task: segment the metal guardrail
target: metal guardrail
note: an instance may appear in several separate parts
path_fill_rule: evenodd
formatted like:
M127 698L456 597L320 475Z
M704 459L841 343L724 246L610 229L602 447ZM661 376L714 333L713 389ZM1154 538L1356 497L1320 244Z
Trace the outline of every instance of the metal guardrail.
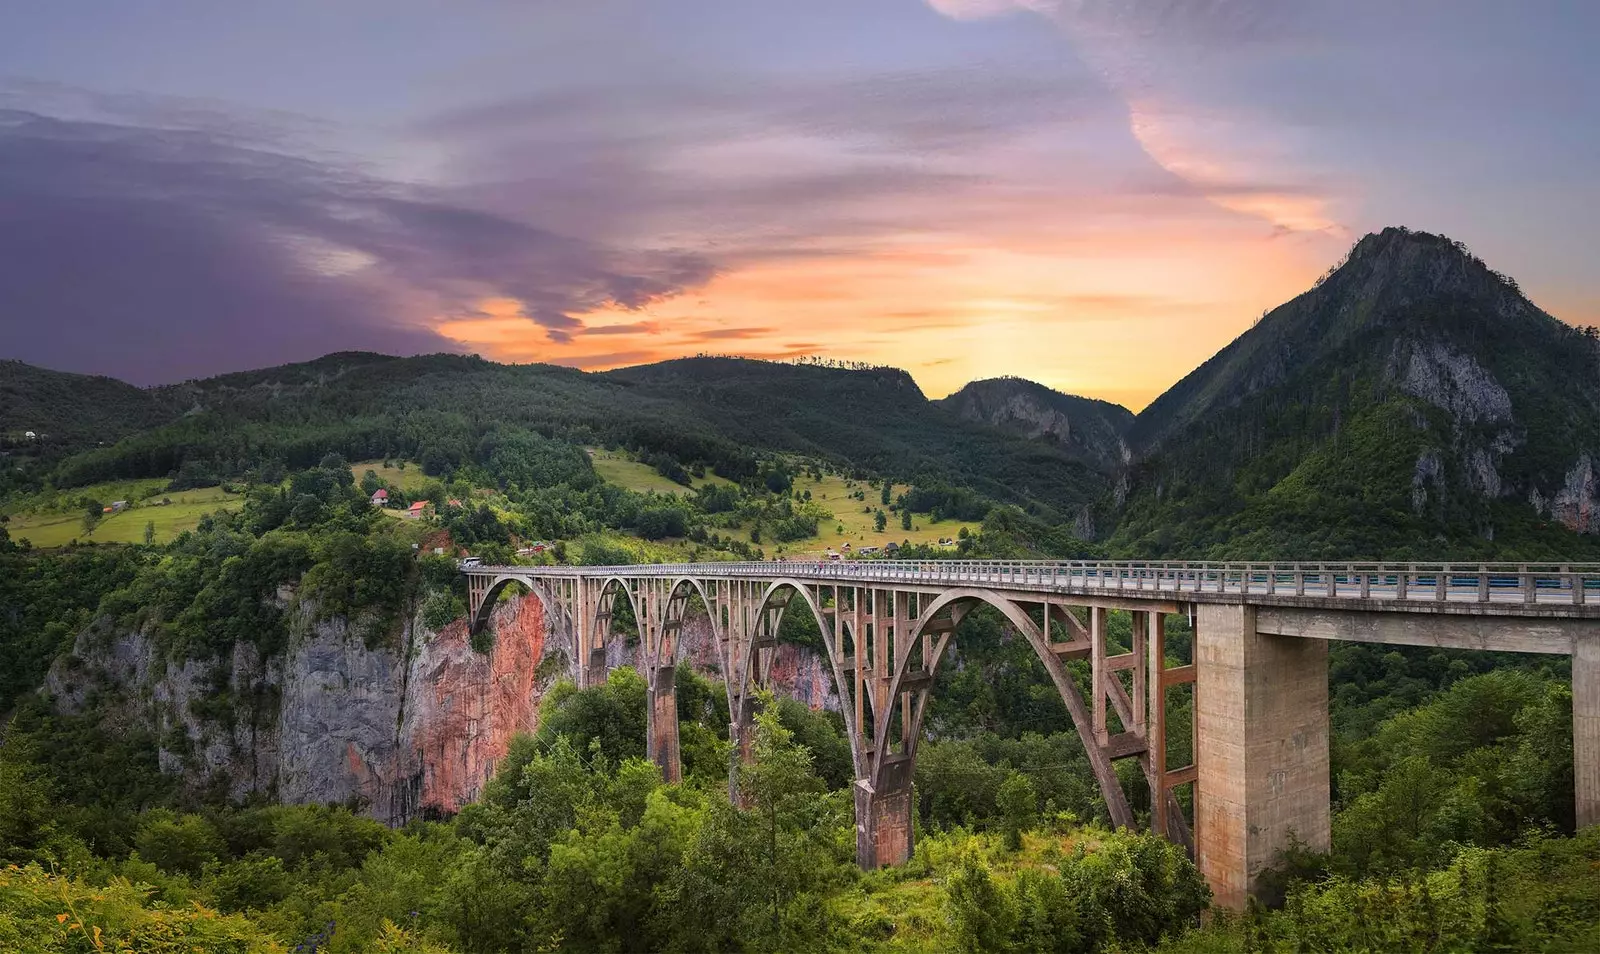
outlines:
M1074 594L1093 593L1196 594L1392 601L1408 603L1570 605L1600 604L1600 564L1500 563L1306 563L1075 561L859 561L792 561L647 564L616 566L464 566L461 571L470 575L522 574L551 577L640 576L688 576L749 579L802 578L844 583L966 584Z

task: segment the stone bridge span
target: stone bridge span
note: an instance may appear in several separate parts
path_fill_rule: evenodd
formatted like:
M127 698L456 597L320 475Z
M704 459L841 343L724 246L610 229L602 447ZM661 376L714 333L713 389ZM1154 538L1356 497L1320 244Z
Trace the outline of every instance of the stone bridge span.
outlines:
M781 617L792 608L816 618L839 694L854 764L858 861L868 867L899 863L912 854L912 776L930 691L960 621L977 605L993 606L1029 642L1065 703L1115 825L1132 828L1136 814L1113 763L1136 758L1153 830L1188 846L1221 903L1240 907L1291 836L1320 851L1330 845L1327 641L1333 639L1482 650L1566 654L1572 659L1577 818L1580 826L1600 823L1600 565L946 561L778 562L593 567L465 565L473 630L486 626L500 592L515 582L541 598L580 686L605 680L607 643L622 636L622 614L632 615L649 688L648 753L671 782L681 779L674 684L679 629L690 611L708 615L718 649L736 744L730 795L740 760L749 758L754 699L768 683ZM1192 764L1168 765L1168 690L1192 685ZM1175 614L1193 624L1193 661L1174 664L1166 648L1166 623ZM1115 609L1131 614L1131 646L1109 645L1106 614ZM1089 692L1085 695L1066 665L1086 660ZM1194 819L1185 818L1176 790L1193 785Z

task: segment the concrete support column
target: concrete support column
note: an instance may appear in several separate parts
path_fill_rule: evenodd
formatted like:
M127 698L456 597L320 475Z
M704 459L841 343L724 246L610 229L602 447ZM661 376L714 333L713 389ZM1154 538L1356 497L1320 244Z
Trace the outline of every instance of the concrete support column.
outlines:
M1600 824L1600 640L1580 635L1575 638L1572 661L1573 716L1576 825L1580 828Z
M756 737L754 726L755 700L746 696L737 703L737 710L729 727L729 738L731 745L729 757L729 797L734 805L744 807L745 803L740 791L739 774L741 768L754 762L755 754L754 748Z
M855 815L857 838L857 859L860 867L869 870L902 864L910 859L913 851L913 805L912 762L911 758L898 758L883 765L878 786L874 788L869 779L857 779L855 786Z
M604 685L607 679L608 671L607 653L603 647L589 650L587 664L585 668L583 688L591 688Z
M1294 837L1311 849L1325 852L1330 846L1330 803L1327 642L1257 633L1254 608L1246 605L1198 604L1195 636L1197 753L1196 820L1197 863L1221 905L1240 909L1257 889L1257 879Z
M658 765L665 781L670 784L681 782L682 776L679 742L679 729L675 690L675 666L662 666L650 677L647 737L647 757Z

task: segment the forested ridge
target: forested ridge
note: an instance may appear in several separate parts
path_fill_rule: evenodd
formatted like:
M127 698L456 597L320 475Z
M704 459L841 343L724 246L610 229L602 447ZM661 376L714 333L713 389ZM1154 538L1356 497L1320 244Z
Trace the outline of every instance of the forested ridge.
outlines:
M542 699L535 732L516 738L475 803L385 828L365 804L289 805L232 790L212 748L140 718L140 703L79 655L138 645L144 671L197 673L185 717L250 740L284 705L275 683L237 678L243 659L267 673L314 627L331 626L365 651L404 661L466 611L456 557L597 564L809 555L834 526L869 527L911 558L1124 557L1582 559L1600 555L1587 515L1595 491L1584 462L1599 454L1595 341L1537 311L1510 282L1446 239L1407 231L1368 238L1313 291L1278 310L1136 418L995 380L955 402L929 402L903 371L698 358L598 374L449 355L398 358L360 353L150 389L0 363L0 424L0 821L0 949L283 951L1581 951L1600 949L1600 833L1573 831L1572 699L1566 660L1348 644L1330 650L1334 839L1330 853L1286 852L1262 905L1201 920L1210 894L1182 850L1148 835L1114 832L1065 709L1033 651L993 612L969 614L936 681L916 770L917 854L906 868L863 874L853 864L851 764L839 717L784 698L763 703L756 766L739 771L740 805L729 804L729 713L715 673L677 673L685 782L667 786L644 756L646 686L627 665L593 689L556 681ZM149 529L141 543L40 547L26 539L48 517L88 533L123 495ZM185 488L212 488L226 506L159 537L154 517ZM786 614L782 642L804 649L821 638L804 614ZM1172 663L1193 658L1187 623L1170 619ZM1149 813L1135 765L1123 763L1136 813ZM1175 741L1188 738L1182 692L1170 708ZM1110 640L1127 646L1129 618L1112 613ZM471 651L493 651L493 629Z

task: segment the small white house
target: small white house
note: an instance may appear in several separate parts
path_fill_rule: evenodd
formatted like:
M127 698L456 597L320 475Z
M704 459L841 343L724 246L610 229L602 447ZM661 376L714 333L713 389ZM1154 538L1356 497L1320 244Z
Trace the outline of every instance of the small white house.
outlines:
M388 507L388 491L383 488L379 488L372 493L371 504L376 507Z
M25 439L30 440L36 440L38 435L33 431L29 430L24 432Z

